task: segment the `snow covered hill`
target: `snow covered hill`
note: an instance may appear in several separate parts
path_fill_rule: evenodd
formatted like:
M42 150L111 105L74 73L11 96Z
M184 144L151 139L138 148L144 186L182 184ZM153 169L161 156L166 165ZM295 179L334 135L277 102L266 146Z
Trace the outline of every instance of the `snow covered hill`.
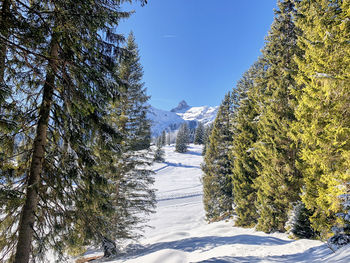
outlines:
M178 129L184 121L180 116L173 112L162 110L152 107L150 107L147 116L151 121L151 129L152 137L155 137L161 135L162 131L172 132Z
M198 122L201 122L205 125L207 125L214 121L219 107L211 107L207 106L195 107L188 106L188 105L183 99L178 106L170 111L161 110L150 106L148 117L152 123L151 131L152 129L152 136L159 136L163 130L170 132L177 130L184 121L188 122L190 127L195 128Z
M289 239L286 234L279 233L267 234L250 229L233 227L233 220L209 224L205 221L202 200L201 170L200 166L202 159L200 146L190 145L189 152L184 154L176 153L173 146L165 146L165 162L154 164L153 169L155 173L155 186L158 190L157 195L158 203L156 213L151 216L150 224L153 228L146 230L144 238L137 244L129 245L125 251L118 258L108 260L105 262L116 263L182 263L197 262L224 263L228 262L245 263L265 263L269 262L290 263L300 262L309 263L342 263L349 262L350 247L344 248L333 254L325 244L319 241L302 239L298 240ZM86 256L101 255L101 251Z

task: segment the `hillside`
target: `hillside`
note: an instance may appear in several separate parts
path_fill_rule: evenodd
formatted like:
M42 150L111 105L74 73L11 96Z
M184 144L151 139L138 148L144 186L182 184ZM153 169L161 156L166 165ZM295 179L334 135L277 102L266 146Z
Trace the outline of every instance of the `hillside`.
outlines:
M182 154L174 152L174 145L165 147L165 162L154 164L155 178L155 186L158 190L157 195L158 205L156 213L151 218L150 225L154 227L145 231L145 238L138 244L129 245L121 256L109 262L118 263L135 263L210 262L235 262L239 263L276 262L303 262L307 263L348 262L349 250L344 249L333 255L326 245L319 241L302 239L298 240L289 239L284 233L267 234L250 229L233 227L232 220L225 221L209 224L205 221L202 200L201 172L200 167L202 159L200 146L191 145L188 153ZM96 252L87 256L101 255L101 252Z
M178 106L169 111L158 109L154 107L150 106L147 117L151 121L152 125L151 128L152 136L156 137L160 135L163 130L170 132L176 131L184 122L188 122L190 127L195 128L198 122L202 122L205 126L213 122L216 116L218 110L218 106L212 107L206 106L192 107L188 105L185 101L181 101Z

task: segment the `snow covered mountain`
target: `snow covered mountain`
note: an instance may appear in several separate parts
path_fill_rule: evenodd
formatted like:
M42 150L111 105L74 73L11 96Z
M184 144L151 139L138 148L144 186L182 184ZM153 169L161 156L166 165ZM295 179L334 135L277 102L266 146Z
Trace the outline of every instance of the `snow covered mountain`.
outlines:
M204 125L208 125L214 121L219 107L218 106L212 107L206 106L196 107L192 107L187 104L183 99L179 104L179 105L170 111L162 110L156 108L151 106L148 113L148 118L151 120L152 124L151 128L152 136L159 136L162 132L164 130L168 132L173 132L177 130L185 121L188 122L190 128L195 128L198 122L202 122Z

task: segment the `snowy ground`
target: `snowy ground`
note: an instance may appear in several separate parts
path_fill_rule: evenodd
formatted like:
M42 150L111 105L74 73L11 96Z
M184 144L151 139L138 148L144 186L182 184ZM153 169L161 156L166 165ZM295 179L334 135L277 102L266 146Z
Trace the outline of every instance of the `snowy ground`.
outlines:
M308 263L315 262L336 262L341 263L350 262L350 247L343 249L336 254L331 254L330 250L321 241L305 240L291 240L284 234L267 234L250 229L236 228L231 221L207 224L204 219L204 212L202 202L202 189L200 180L201 174L200 165L202 161L201 147L191 145L187 154L174 153L174 146L165 147L166 154L164 163L156 163L154 167L156 181L155 186L158 190L157 198L158 202L157 212L151 218L150 225L155 228L146 231L145 238L141 240L139 244L131 246L128 252L116 259L108 261L115 263L159 263L216 262L220 263L227 262L253 263L258 262L303 262Z

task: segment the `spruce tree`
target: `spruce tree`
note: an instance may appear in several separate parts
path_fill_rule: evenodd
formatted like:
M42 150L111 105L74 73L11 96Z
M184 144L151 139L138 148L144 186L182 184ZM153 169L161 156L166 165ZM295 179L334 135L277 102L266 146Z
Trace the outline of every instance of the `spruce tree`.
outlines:
M301 188L301 174L295 164L298 159L298 141L294 141L290 135L290 130L295 119L294 112L296 100L292 93L298 86L295 79L295 73L299 70L293 59L295 55L300 55L300 49L296 46L297 36L297 30L294 23L295 15L295 8L293 0L280 0L278 4L278 8L275 12L275 18L268 35L263 52L263 57L267 68L262 79L257 81L260 88L260 103L258 127L258 136L254 151L254 155L259 163L258 172L258 178L254 181L257 189L257 200L256 204L259 215L257 229L267 232L276 231L284 231L285 224L288 219L288 211L294 208L292 204L299 200Z
M203 147L202 154L204 157L207 149L207 147L209 143L209 139L211 132L213 128L213 124L212 123L210 124L205 127L204 134L203 145L204 143Z
M4 79L16 106L21 110L20 120L16 122L16 133L4 132L14 143L13 152L5 151L1 153L4 159L9 160L15 165L1 167L1 192L0 213L7 215L0 228L1 241L0 245L6 260L10 257L19 263L42 257L48 249L53 249L62 256L65 251L78 252L87 245L100 243L103 236L108 236L116 230L112 219L117 212L114 205L115 197L110 194L116 182L107 169L113 162L114 157L120 155L121 134L112 126L107 113L107 105L118 99L118 87L121 82L114 68L121 54L119 44L123 37L112 32L120 19L128 17L129 13L118 11L122 1L96 1L92 4L85 1L31 1L26 5L20 1L15 4L21 8L17 14L23 14L19 25L24 25L27 31L11 30L14 34L7 39L1 26L1 46L6 45L5 56L12 59L5 64Z
M166 133L167 132L163 131L161 137L162 141L161 139L162 146L165 146L166 144Z
M340 213L336 213L339 220L336 225L332 227L332 232L335 234L328 241L328 243L335 247L336 249L346 245L350 243L350 186L349 188L350 183L348 181L347 186L348 190L347 188L346 194L339 196L340 202L341 200L341 206L342 210Z
M170 133L171 132L167 133L166 138L166 144L169 145L171 144L171 134Z
M255 205L257 196L256 193L255 180L258 175L257 171L258 163L254 155L254 145L257 140L257 123L259 116L259 110L256 99L257 90L256 79L262 77L264 73L263 66L263 61L260 59L246 72L238 83L233 93L235 99L234 104L235 109L231 126L233 134L232 150L230 153L230 158L232 162L232 173L233 193L235 205L235 212L237 215L235 222L236 226L252 227L257 223L258 213Z
M216 221L222 219L222 217L232 215L233 198L232 191L231 168L232 164L229 158L229 148L232 142L233 138L230 126L230 120L233 108L231 94L228 93L219 108L218 113L214 122L213 129L209 139L209 142L202 166L203 174L202 180L203 184L203 191L204 195L203 200L207 220L212 221Z
M161 138L157 140L156 146L156 150L154 154L154 161L157 162L163 162L164 160L164 152L163 147L162 140Z
M195 131L194 142L194 144L198 144L200 145L204 144L205 129L203 123L199 122Z
M311 226L310 220L309 219L311 215L311 213L300 200L293 206L293 208L289 213L289 217L287 222L286 223L285 228L289 234L290 233L294 238L304 238L308 239L316 237L316 233Z
M143 227L144 223L147 221L145 216L153 211L155 200L154 188L152 189L153 180L151 166L153 159L150 148L150 122L147 118L146 114L148 110L147 102L149 98L146 93L146 90L142 81L143 71L140 61L138 48L133 33L130 33L125 48L126 54L122 59L117 71L120 79L123 84L119 88L119 100L110 104L109 115L111 122L118 130L122 137L120 148L121 154L114 157L114 171L111 176L117 184L117 193L111 192L112 195L116 194L115 201L116 216L110 220L116 230L104 237L110 240L122 240L128 238L136 238L140 235L135 230Z
M296 138L300 139L302 143L301 157L302 161L298 163L304 178L304 183L302 199L308 209L313 212L311 219L312 225L323 237L327 236L336 219L335 214L340 212L340 201L338 197L346 192L346 183L350 181L349 166L350 146L349 142L350 130L350 115L348 106L350 102L350 48L349 44L350 38L350 26L349 1L330 1L319 0L315 1L302 1L296 6L299 14L296 24L301 29L302 33L298 39L298 46L303 50L304 55L295 57L299 68L298 81L304 88L297 92L298 106L296 112L297 122L294 129Z
M187 146L189 142L189 131L187 123L183 123L179 130L177 134L176 140L175 151L180 153L184 153L187 152L188 148Z

